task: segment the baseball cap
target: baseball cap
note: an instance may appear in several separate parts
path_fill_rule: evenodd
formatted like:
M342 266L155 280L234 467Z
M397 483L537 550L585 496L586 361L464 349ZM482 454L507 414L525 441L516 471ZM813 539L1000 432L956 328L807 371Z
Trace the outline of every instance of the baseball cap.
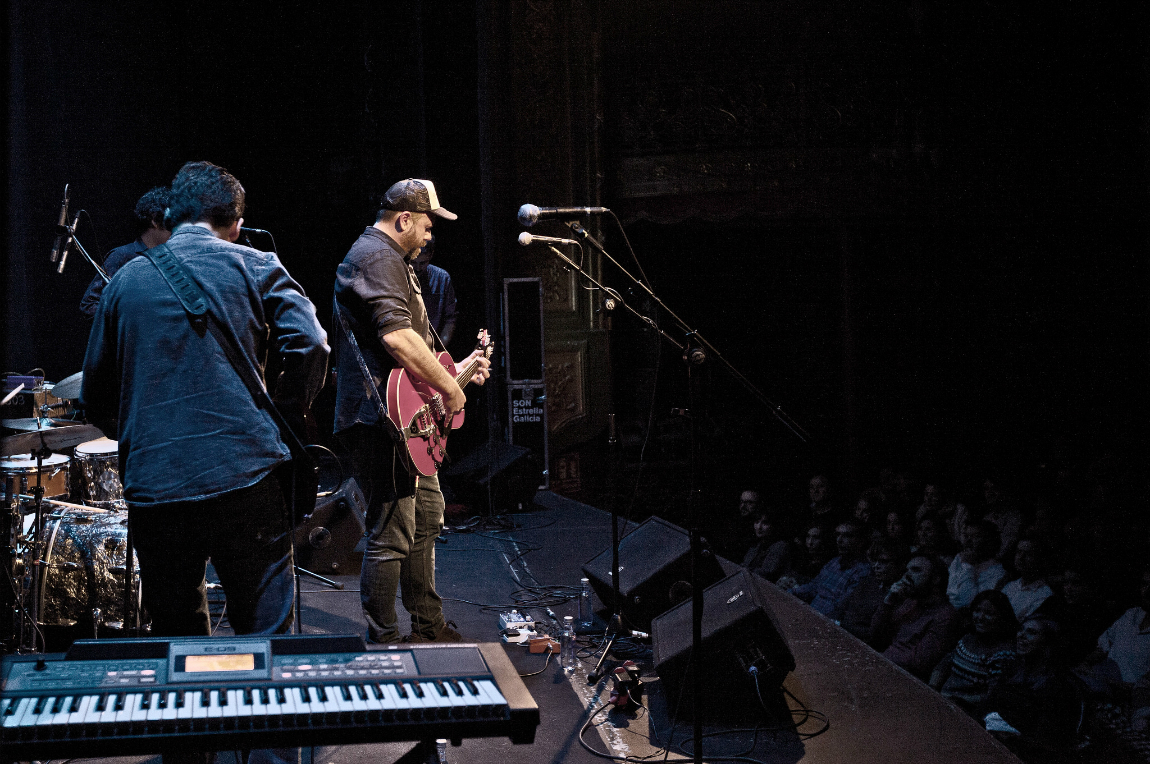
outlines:
M458 216L440 206L434 185L431 181L419 179L407 179L398 182L391 186L385 194L382 203L382 208L394 211L402 211L432 214L447 220L456 220Z

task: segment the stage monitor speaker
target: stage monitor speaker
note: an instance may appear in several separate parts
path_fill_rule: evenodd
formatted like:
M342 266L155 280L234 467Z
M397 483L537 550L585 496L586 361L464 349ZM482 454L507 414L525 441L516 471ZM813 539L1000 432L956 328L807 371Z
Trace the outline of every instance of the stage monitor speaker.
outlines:
M704 595L701 671L704 677L705 706L728 714L733 707L749 711L762 709L761 702L769 705L766 711L775 712L771 701L787 674L795 669L795 661L761 590L771 584L744 569L705 589ZM655 665L669 710L681 718L688 717L693 706L690 677L690 661L692 642L692 601L688 599L654 619L651 632Z
M485 507L488 514L498 514L504 511L529 508L542 480L542 466L539 456L525 446L489 441L451 464L441 471L441 476L449 485L453 497L474 507ZM493 507L487 507L489 487Z
M363 494L354 478L348 478L335 493L317 498L315 509L298 523L294 535L296 562L301 567L321 575L340 574L353 574L358 572L363 557L355 549L364 536L366 504Z
M691 575L689 536L686 531L658 517L652 517L621 539L619 549L620 587L620 611L626 626L648 632L653 618L678 603L683 596L689 596ZM613 594L611 575L612 550L609 548L582 566L602 604L611 609ZM723 571L716 557L709 552L703 556L700 573L704 587L723 578Z

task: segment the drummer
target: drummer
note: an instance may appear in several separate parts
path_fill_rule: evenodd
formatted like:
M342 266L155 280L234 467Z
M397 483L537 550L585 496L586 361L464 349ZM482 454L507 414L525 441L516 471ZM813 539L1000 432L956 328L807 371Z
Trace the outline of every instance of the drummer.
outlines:
M164 219L166 209L168 205L168 187L155 187L143 195L137 202L134 212L137 220L138 236L134 242L116 248L109 252L103 263L103 267L109 279L126 263L153 247L167 242L171 234ZM98 274L92 281L81 300L80 309L84 316L90 319L94 317L106 282Z

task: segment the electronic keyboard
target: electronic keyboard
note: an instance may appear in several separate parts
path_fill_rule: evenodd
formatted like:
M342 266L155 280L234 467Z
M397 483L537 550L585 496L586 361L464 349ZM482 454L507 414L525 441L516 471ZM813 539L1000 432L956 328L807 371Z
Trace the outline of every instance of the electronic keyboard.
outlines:
M427 644L383 646L369 651L360 637L352 635L286 635L268 637L110 639L76 641L66 654L12 655L0 659L0 761L163 753L167 751L223 750L447 739L458 745L466 737L507 737L515 744L533 743L540 711L499 644Z

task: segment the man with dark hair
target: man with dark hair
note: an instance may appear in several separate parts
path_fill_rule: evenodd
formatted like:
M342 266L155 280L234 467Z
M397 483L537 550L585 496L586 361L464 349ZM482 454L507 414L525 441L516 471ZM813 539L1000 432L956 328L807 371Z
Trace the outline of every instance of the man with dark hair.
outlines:
M169 191L168 187L154 187L139 199L134 210L138 226L138 234L136 240L129 244L118 247L110 251L103 262L102 266L109 279L126 263L150 248L166 242L171 234L170 229L164 220ZM105 285L103 278L97 274L90 284L81 300L80 310L89 319L94 317Z
M334 430L352 457L354 473L367 498L368 538L361 570L361 601L371 643L387 643L401 640L395 604L397 587L401 592L403 605L411 616L410 641L458 641L463 639L444 618L441 599L435 589L434 544L442 526L444 503L437 476L416 478L405 471L403 455L384 429L351 345L342 328L340 315L346 320L377 388L396 366L423 380L442 395L446 412L462 411L467 398L452 375L435 359L433 339L419 281L410 263L430 237L434 219L455 220L457 216L440 206L434 185L428 180L408 179L394 184L385 194L375 223L360 235L337 270L335 296L338 365ZM481 385L489 375L487 359L477 352L457 365L461 367L477 359L480 369L475 381Z
M829 561L810 582L790 589L792 594L810 604L812 608L833 620L840 619L847 600L861 580L871 574L871 568L864 554L868 541L864 534L862 524L852 518L841 522L835 528L836 543L839 555Z
M878 649L884 649L882 655L925 682L938 662L957 644L961 630L961 618L958 611L946 600L947 568L936 555L914 555L907 564L905 575L893 584L875 614L872 627L871 645Z
M424 245L417 256L412 259L412 265L420 284L422 296L430 325L434 328L444 346L448 345L453 337L456 321L457 301L449 272L430 263L434 256L436 240L433 233L431 239Z
M289 519L279 481L290 454L271 415L260 407L202 320L192 318L149 256L126 262L104 291L95 316L84 363L81 402L91 419L119 442L119 463L141 575L144 601L157 636L209 635L205 580L206 562L210 558L227 595L228 618L237 634L286 633L292 621L293 582ZM205 161L185 164L172 182L167 222L174 231L166 247L202 289L212 316L233 335L243 360L261 377L267 353L276 354L282 371L274 389L277 399L309 405L323 384L329 347L312 304L275 255L237 245L244 206L244 187L224 169Z

